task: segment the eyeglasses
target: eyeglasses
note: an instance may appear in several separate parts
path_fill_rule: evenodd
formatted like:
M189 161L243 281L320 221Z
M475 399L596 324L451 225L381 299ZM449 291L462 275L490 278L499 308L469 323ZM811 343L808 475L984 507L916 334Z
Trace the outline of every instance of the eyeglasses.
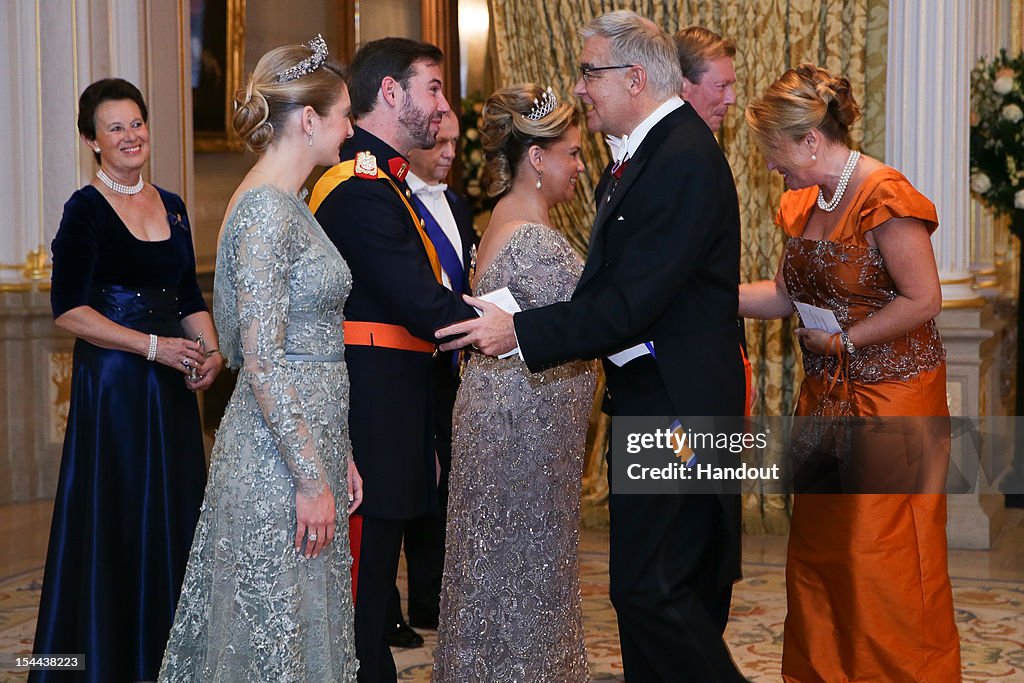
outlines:
M603 71L635 67L635 64L627 64L604 66L593 66L585 64L579 64L578 69L581 77L585 83L590 83L592 78L596 78L595 73Z

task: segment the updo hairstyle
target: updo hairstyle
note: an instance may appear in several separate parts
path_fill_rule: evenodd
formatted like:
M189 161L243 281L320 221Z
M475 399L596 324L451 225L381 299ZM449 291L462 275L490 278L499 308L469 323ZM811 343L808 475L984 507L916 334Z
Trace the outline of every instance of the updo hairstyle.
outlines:
M804 63L794 69L788 70L765 91L764 95L751 101L746 108L745 117L759 146L766 150L775 150L784 139L799 141L812 130L818 130L827 140L851 147L850 127L861 116L861 110L853 96L850 83L845 77L837 77L812 64Z
M579 113L572 105L565 102L558 103L553 110L538 120L530 120L527 116L544 95L546 90L532 83L515 85L497 90L485 102L482 113L483 123L480 130L481 142L485 157L483 183L488 196L497 197L509 191L520 164L530 146L536 145L546 149L558 139L571 127L579 124Z
M321 116L326 116L340 95L340 85L345 82L345 70L340 64L329 60L310 73L283 83L277 83L277 76L311 56L312 49L303 45L287 45L270 50L259 60L244 89L237 91L234 98L235 109L232 120L233 129L251 151L261 155L280 131L291 112L309 105Z
M90 84L82 93L79 99L77 126L80 134L90 140L96 140L96 112L100 105L108 101L129 100L134 102L138 106L143 122L148 124L148 110L142 94L135 85L121 78L105 78ZM97 163L101 163L100 152L93 151L94 158Z

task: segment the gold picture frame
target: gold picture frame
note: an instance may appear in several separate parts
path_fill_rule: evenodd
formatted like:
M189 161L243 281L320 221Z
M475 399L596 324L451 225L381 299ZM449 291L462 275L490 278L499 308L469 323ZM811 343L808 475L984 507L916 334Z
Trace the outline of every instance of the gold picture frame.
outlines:
M233 98L236 91L241 88L244 65L246 0L191 0L192 54L193 62L191 75L194 146L196 152L242 151L245 145L232 131Z

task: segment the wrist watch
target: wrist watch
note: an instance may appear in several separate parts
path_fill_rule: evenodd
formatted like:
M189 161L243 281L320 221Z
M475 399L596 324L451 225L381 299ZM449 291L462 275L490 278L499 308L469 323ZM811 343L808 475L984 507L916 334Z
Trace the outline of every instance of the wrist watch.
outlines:
M856 348L853 343L846 331L840 332L840 341L847 353L852 355L856 353Z

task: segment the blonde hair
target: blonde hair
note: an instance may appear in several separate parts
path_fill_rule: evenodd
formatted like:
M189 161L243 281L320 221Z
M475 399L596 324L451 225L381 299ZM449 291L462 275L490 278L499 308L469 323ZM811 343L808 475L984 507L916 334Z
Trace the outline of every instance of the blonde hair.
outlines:
M860 108L852 95L850 82L844 77L838 77L812 64L805 63L794 69L787 70L780 78L770 85L762 96L751 101L745 110L745 117L759 146L766 150L775 150L784 139L799 140L812 130L818 130L827 140L851 146L850 127L861 115Z
M234 98L235 109L232 120L233 128L251 151L261 154L266 150L293 111L310 105L320 116L326 116L340 95L345 76L344 67L328 60L320 67L309 73L283 83L277 83L278 75L311 56L312 50L304 45L289 45L276 48L263 55L250 76L244 89L237 91Z
M509 191L518 168L528 149L535 145L546 148L562 136L570 127L578 125L579 114L572 104L561 102L549 113L537 120L527 118L536 101L540 101L546 90L532 83L515 85L497 90L485 102L482 113L481 142L486 159L483 182L488 196L497 197Z

